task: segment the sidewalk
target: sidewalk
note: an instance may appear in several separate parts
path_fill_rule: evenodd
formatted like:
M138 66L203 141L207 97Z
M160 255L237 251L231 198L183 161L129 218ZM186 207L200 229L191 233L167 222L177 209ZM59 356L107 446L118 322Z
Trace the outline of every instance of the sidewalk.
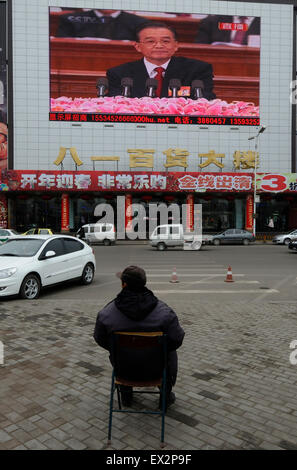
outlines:
M179 375L175 390L178 401L169 409L166 419L165 440L167 444L165 450L224 449L297 449L297 421L296 366L289 363L290 347L296 328L297 304L288 303L245 304L241 302L223 305L212 303L199 306L189 299L173 303L186 332L185 341L179 353ZM101 305L83 300L79 303L63 301L57 306L54 301L46 300L27 301L14 300L0 303L1 339L5 347L5 362L0 368L1 381L0 402L0 449L106 449L111 371L107 353L96 345L92 337L96 315ZM115 414L111 449L148 450L159 449L160 418L156 416ZM158 399L146 398L146 405L157 407ZM136 397L136 407L145 398Z

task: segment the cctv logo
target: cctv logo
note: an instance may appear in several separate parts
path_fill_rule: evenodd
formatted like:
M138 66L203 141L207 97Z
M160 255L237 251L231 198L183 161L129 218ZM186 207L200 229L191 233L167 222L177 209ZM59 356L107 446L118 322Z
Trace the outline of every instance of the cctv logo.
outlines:
M0 365L3 365L4 363L4 343L3 345L2 341L0 341Z
M290 355L289 360L292 365L296 365L297 363L297 349L295 349ZM293 340L290 344L290 349L292 349L297 348L297 340Z

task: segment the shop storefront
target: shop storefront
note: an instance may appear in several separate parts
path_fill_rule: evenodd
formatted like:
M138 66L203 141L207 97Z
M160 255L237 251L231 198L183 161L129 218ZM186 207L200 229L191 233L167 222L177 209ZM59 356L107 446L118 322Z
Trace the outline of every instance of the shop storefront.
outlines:
M253 173L161 173L127 172L123 174L119 172L55 172L23 171L8 171L0 183L1 218L0 223L2 227L10 227L22 232L33 226L46 227L50 228L55 232L76 232L83 224L96 222L98 218L95 213L95 208L100 204L109 204L113 209L115 226L117 222L117 211L137 203L143 206L148 223L151 204L164 204L168 206L175 204L180 207L195 204L202 204L202 227L204 232L214 233L230 228L244 228L252 231L253 221ZM256 208L256 224L257 232L277 232L289 230L297 226L297 198L295 184L297 179L295 174L271 175L257 175L257 191L259 198ZM118 199L121 195L125 205L119 209ZM178 223L182 220L175 220L171 217L172 222Z

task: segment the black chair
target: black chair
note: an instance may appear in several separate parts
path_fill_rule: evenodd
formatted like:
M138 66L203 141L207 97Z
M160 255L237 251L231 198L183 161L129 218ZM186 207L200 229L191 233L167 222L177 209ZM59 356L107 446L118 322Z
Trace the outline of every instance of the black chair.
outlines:
M113 412L132 413L155 414L161 415L161 447L164 447L164 431L165 425L166 403L167 350L166 343L166 336L161 332L115 332L112 336L111 359L113 366L110 400L108 437L108 444L111 444L112 418ZM122 402L121 398L120 387L135 387L139 388L158 387L159 391L139 390L133 390L133 393L144 393L159 394L162 406L160 411L122 409ZM114 394L115 390L117 391L118 403L118 408L114 408Z

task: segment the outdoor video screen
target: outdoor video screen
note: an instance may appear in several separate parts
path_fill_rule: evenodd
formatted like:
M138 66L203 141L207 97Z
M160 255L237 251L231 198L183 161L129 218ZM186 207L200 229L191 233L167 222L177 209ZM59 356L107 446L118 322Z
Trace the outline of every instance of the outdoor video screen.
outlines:
M142 11L72 8L49 7L50 53L50 121L128 122L139 123L256 126L260 125L259 105L260 53L260 18L249 16L232 16Z

